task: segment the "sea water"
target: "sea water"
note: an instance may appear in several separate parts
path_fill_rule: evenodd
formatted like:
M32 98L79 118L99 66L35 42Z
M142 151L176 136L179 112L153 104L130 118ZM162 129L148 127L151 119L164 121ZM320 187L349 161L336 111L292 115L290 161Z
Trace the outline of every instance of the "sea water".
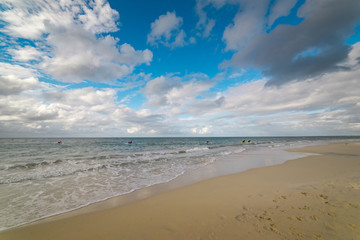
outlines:
M267 150L273 152L280 149L291 148L337 140L353 139L357 137L272 137L263 138L136 138L131 139L123 138L76 138L56 139L52 138L0 139L0 230L6 229L40 219L49 216L79 208L102 200L132 192L136 190L160 183L168 182L187 172L204 167L217 161L223 161L224 165L232 168L231 164L224 162L234 154L240 160L236 162L237 168L245 171L251 158L246 157L246 153ZM257 166L267 165L264 162ZM218 167L223 163L217 162Z

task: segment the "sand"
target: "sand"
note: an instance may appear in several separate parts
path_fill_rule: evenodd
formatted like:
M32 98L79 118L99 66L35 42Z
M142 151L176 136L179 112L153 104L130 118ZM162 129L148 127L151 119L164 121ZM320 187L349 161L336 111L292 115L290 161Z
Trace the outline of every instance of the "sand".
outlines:
M289 161L280 165L249 170L245 172L211 179L156 195L140 201L99 211L82 214L56 220L36 223L6 231L0 232L0 239L37 239L68 239L177 239L327 239L360 239L360 142L345 142L343 143L334 143L324 146L305 147L294 151L308 152L317 154L299 159Z

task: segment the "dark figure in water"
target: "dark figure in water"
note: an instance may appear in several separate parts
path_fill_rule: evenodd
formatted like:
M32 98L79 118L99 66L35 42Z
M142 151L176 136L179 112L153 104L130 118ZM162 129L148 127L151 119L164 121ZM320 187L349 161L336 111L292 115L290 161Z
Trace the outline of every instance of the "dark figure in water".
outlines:
M248 143L252 142L250 141L252 140L248 140Z
M128 144L132 144L132 141L129 141Z
M245 140L243 140L242 143L245 143Z
M210 144L210 141L206 141L206 144Z

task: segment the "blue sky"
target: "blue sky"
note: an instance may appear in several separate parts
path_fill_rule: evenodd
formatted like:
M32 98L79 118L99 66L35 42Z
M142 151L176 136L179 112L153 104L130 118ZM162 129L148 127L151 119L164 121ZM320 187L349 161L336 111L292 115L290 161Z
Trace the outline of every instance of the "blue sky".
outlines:
M265 0L261 1L239 0L130 1L82 0L3 0L0 4L0 137L119 137L200 136L287 136L310 135L360 135L360 130L360 14L360 2L356 0Z

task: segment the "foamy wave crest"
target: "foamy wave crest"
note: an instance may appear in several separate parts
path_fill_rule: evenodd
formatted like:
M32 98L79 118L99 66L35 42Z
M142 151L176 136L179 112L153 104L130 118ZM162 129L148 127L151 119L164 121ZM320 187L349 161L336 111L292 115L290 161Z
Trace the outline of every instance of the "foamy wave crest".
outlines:
M207 147L196 147L189 149L185 150L186 153L199 152L203 151L207 151L210 149Z
M1 167L0 170L6 170L23 169L33 169L37 167L45 166L55 164L59 164L63 161L59 159L60 160L50 161L45 161L37 163L23 163L10 165L6 165Z
M106 168L106 165L98 165L100 166L95 166L82 169L71 170L71 169L52 170L44 173L40 171L34 172L33 172L29 174L20 175L18 174L14 176L8 176L8 177L4 179L0 179L0 184L20 183L20 182L36 180L44 179L48 178L59 177L77 174L77 173L84 172L92 171L100 169Z

